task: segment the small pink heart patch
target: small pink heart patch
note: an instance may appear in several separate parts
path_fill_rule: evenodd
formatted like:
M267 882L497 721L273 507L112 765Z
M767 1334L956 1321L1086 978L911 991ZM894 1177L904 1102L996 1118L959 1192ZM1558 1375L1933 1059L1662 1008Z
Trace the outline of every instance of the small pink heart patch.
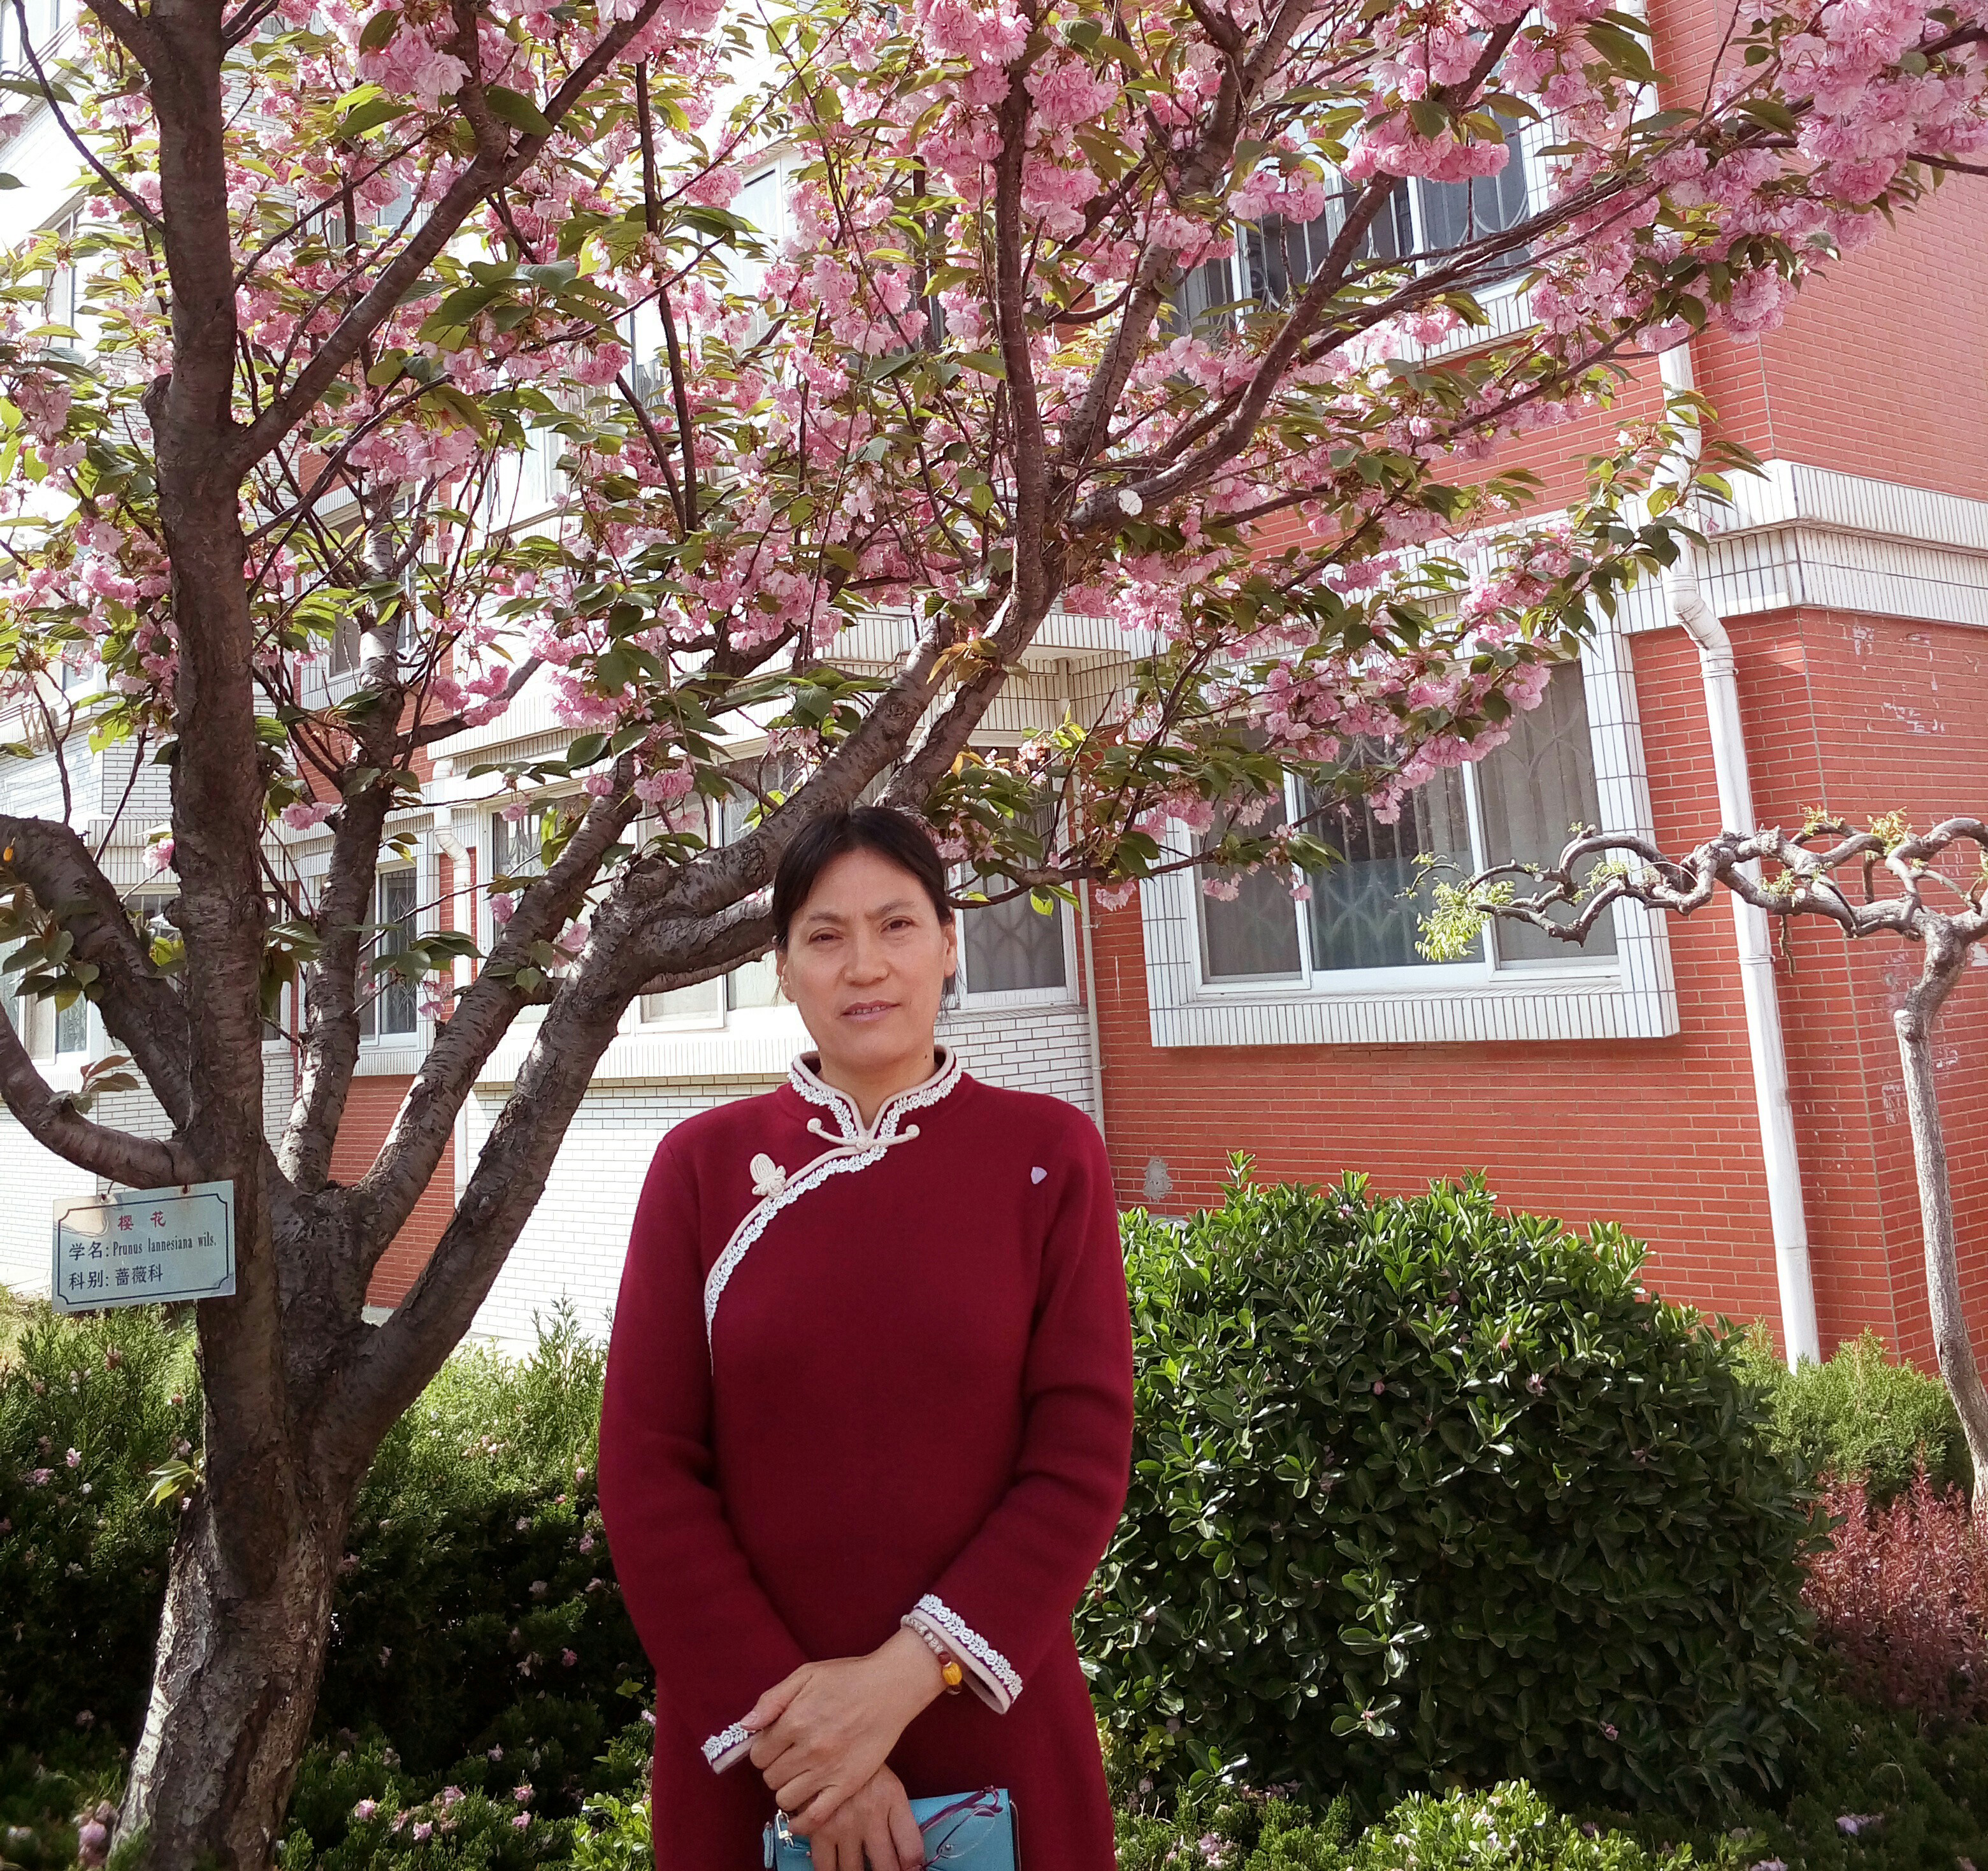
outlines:
M1047 1172L1046 1169L1040 1166L1032 1167L1030 1176L1032 1183L1039 1186L1046 1179Z

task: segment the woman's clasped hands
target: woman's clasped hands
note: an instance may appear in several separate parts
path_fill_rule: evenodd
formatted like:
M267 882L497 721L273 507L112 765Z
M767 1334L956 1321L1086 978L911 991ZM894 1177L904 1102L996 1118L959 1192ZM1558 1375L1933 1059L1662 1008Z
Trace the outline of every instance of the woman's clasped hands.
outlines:
M815 1871L923 1871L923 1839L911 1817L904 1788L886 1763L905 1727L943 1689L938 1660L915 1632L902 1629L867 1656L808 1663L766 1691L744 1720L756 1737L749 1754L795 1833L810 1840Z

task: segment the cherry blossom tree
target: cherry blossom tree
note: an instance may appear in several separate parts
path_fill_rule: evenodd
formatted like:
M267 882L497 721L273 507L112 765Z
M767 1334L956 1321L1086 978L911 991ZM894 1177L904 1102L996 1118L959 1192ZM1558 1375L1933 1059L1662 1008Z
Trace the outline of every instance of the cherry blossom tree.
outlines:
M1988 147L1981 0L1768 0L1740 12L1709 87L1664 96L1640 19L1588 0L790 0L718 19L718 1L87 0L78 45L15 85L60 123L88 190L82 223L14 252L0 302L0 495L7 521L0 690L49 746L86 734L170 766L172 933L146 935L68 817L0 817L0 893L28 990L91 1002L164 1114L149 1135L55 1095L0 1021L0 1091L22 1125L73 1162L128 1186L234 1180L238 1291L199 1307L206 1451L175 1548L151 1700L120 1820L154 1865L267 1863L313 1712L347 1515L373 1450L461 1338L539 1196L563 1133L632 996L707 979L765 949L768 880L798 826L879 788L1006 894L1096 885L1115 901L1169 864L1323 865L1324 841L1264 812L1285 773L1390 810L1419 779L1486 750L1681 523L1658 471L1697 406L1623 423L1576 501L1550 516L1530 478L1497 466L1500 439L1607 411L1640 355L1710 323L1767 329L1803 279ZM444 932L387 956L370 919L377 867L428 749L501 716L529 682L551 689L572 744L512 777L560 800L532 875L489 879L502 931L485 954ZM1059 610L1122 626L1128 675L1111 705L997 760L975 753L975 732L1025 651ZM361 1318L367 1280L434 1173L477 1074L523 1010L543 1009L521 1069L425 1270L384 1325ZM367 1000L390 974L422 978L445 1015L376 1160L347 1186L330 1171ZM1529 124L1547 169L1530 207L1409 255L1386 235L1405 188L1491 181ZM1190 289L1239 233L1278 249L1286 288L1211 308ZM791 164L790 237L769 252L731 205L754 158L779 150ZM289 983L299 1005L296 1099L284 1122L264 1122L262 1023ZM509 523L518 460L552 440L569 492L551 531ZM89 354L39 321L43 280L58 264L86 274ZM742 837L708 843L702 800L742 789L759 807ZM1500 337L1482 296L1522 274L1531 320ZM884 675L845 647L881 619L909 647ZM357 686L323 680L331 646L357 635ZM79 704L63 667L101 668L102 695Z
M1578 945L1621 899L1689 916L1724 889L1772 915L1823 917L1856 939L1887 934L1920 947L1919 978L1897 998L1891 1017L1900 1052L1922 1218L1929 1308L1939 1366L1962 1423L1976 1480L1973 1509L1978 1524L1988 1527L1988 1396L1967 1327L1960 1290L1956 1227L1935 1070L1934 1035L1939 1016L1967 969L1974 945L1988 939L1988 824L1969 817L1952 817L1918 834L1895 814L1858 831L1842 820L1815 814L1797 831L1723 832L1675 859L1637 834L1584 831L1570 840L1553 867L1502 864L1462 882L1439 881L1425 936L1425 952L1448 956L1468 950L1486 918L1520 922Z

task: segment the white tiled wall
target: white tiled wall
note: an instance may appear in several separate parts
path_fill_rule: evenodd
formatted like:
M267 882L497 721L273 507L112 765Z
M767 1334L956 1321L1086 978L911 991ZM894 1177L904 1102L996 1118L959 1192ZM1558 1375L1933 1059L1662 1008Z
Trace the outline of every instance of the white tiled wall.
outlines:
M605 1335L642 1182L657 1145L674 1125L701 1109L774 1089L777 1078L739 1078L594 1084L570 1125L540 1201L475 1320L473 1331L516 1347L529 1346L534 1337L533 1314L546 1314L563 1296L590 1334ZM990 1083L1057 1095L1090 1112L1091 1104L1088 1049L1081 1009L1057 1006L946 1015L940 1037L959 1050L969 1071ZM482 1087L472 1101L458 1174L465 1177L502 1106L503 1088Z
M52 1249L52 1219L58 1204L86 1201L96 1192L96 1179L90 1172L75 1168L34 1142L4 1108L0 1108L0 1283L18 1292L46 1296L50 1288Z

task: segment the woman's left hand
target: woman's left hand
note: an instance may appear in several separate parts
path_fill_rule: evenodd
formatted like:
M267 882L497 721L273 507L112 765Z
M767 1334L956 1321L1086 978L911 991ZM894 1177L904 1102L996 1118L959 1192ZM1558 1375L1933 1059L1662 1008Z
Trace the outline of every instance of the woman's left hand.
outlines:
M916 1633L902 1629L878 1649L865 1656L809 1663L766 1691L746 1717L744 1726L756 1734L749 1754L783 1811L805 1829L820 1825L882 1768L906 1727L944 1688L937 1659Z

